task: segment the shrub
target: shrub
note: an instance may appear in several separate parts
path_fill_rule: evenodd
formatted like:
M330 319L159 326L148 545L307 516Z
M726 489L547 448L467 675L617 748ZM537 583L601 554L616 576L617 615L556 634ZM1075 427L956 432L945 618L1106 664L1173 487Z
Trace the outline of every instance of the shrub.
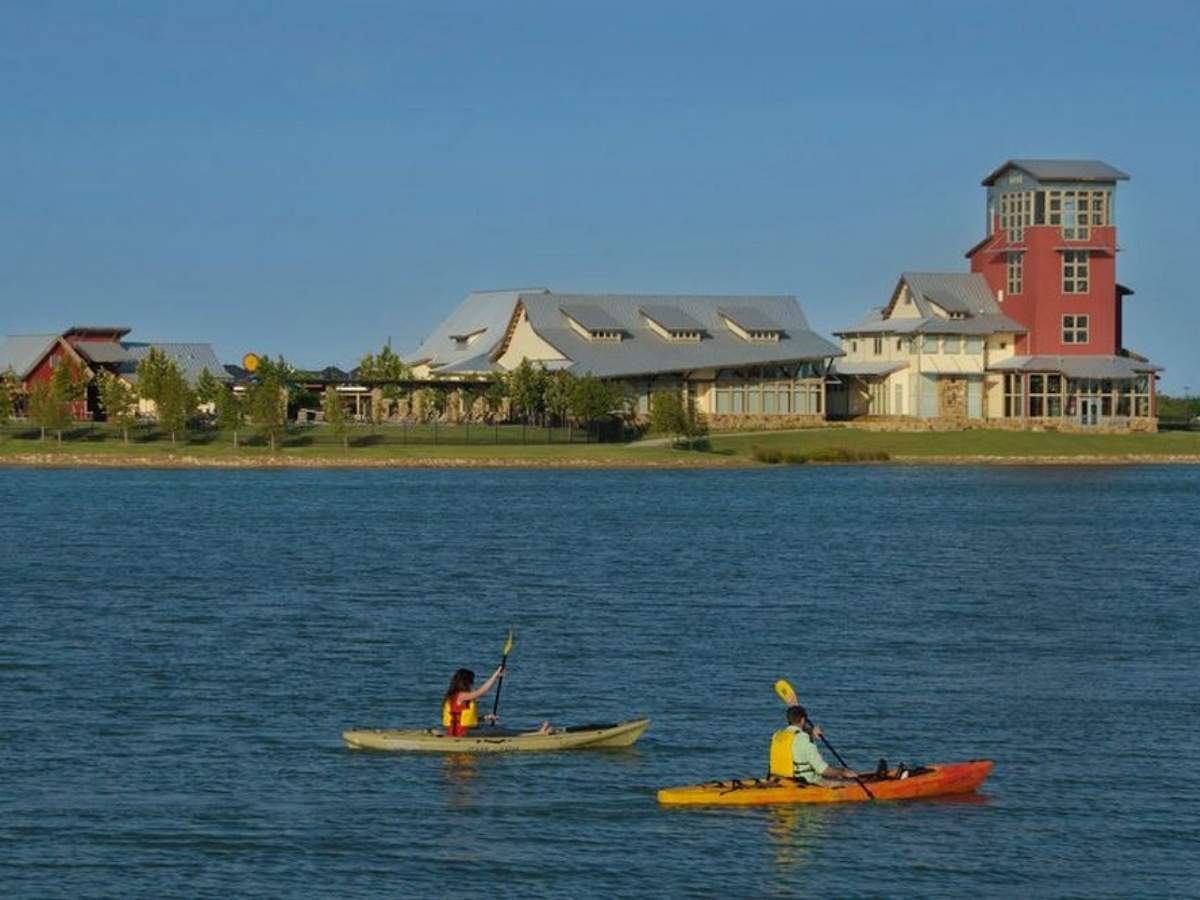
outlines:
M780 464L783 460L783 454L780 450L773 448L769 448L753 445L750 450L751 456L757 461L768 464Z

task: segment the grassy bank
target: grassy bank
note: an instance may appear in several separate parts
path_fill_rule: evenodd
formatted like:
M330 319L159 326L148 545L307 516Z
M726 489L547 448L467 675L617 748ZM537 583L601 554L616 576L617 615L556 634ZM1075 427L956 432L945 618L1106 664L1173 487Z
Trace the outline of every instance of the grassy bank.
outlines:
M483 466L642 467L725 466L742 463L732 455L683 453L662 446L633 453L621 443L567 443L561 434L554 443L537 443L547 436L529 431L523 444L520 426L505 428L488 436L478 428L469 443L435 443L430 429L362 431L353 435L348 450L339 439L317 428L292 429L275 452L270 450L265 441L249 432L241 434L240 447L234 448L232 434L213 431L193 434L172 444L168 436L141 427L126 444L119 433L99 426L69 430L60 444L52 433L43 442L29 429L0 428L0 464L56 466L133 466L294 467Z
M977 430L957 432L886 432L841 428L831 428L791 432L712 436L710 443L713 451L750 459L753 447L774 450L782 454L815 455L819 458L823 451L843 449L859 454L885 454L892 460L1028 460L1079 459L1090 458L1112 460L1193 457L1200 462L1200 433L1188 432L1119 435Z
M431 431L365 430L355 433L347 450L337 438L316 427L292 429L277 450L271 451L262 439L246 433L235 450L231 434L214 431L193 434L172 444L167 436L141 427L126 444L118 432L90 425L67 432L62 444L50 435L43 443L28 428L0 428L0 464L53 466L376 467L434 466L559 467L725 467L795 462L977 462L981 463L1050 462L1200 461L1200 432L1113 435L988 431L898 433L836 428L783 432L711 436L707 452L674 450L660 442L630 445L616 443L546 442L547 434L522 433L518 425L487 433L477 430L470 443L434 443Z

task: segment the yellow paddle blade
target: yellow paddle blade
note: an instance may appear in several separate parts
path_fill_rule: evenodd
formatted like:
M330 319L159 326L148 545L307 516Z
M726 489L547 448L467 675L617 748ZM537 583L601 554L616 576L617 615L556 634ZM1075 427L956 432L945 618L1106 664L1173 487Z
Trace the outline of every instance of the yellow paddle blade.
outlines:
M510 628L503 650L503 655L506 656L511 652L514 642L514 633L512 628Z
M793 706L798 705L798 698L796 693L788 681L781 679L774 683L774 689L781 700L789 706Z

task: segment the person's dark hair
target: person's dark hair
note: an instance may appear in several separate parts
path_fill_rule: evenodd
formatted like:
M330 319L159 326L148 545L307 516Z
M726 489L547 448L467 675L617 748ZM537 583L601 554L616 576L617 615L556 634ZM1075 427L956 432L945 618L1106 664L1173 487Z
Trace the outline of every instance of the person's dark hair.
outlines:
M798 705L787 708L787 722L792 725L797 725L803 720L807 718L807 714L805 708Z
M470 691L473 685L475 675L473 671L465 668L460 668L453 675L448 688L444 696L444 700L449 701L456 695L461 692Z

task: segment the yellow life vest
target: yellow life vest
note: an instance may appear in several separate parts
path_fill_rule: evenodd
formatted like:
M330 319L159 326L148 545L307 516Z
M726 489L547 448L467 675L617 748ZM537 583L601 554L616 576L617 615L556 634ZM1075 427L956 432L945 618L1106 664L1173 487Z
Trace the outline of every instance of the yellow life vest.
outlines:
M476 703L473 699L463 706L459 715L459 727L464 729L479 726ZM451 705L449 700L444 700L442 710L442 725L448 729L453 725Z
M793 751L793 744L798 731L794 726L790 726L777 732L773 735L770 747L769 770L772 776L795 778L795 767Z

